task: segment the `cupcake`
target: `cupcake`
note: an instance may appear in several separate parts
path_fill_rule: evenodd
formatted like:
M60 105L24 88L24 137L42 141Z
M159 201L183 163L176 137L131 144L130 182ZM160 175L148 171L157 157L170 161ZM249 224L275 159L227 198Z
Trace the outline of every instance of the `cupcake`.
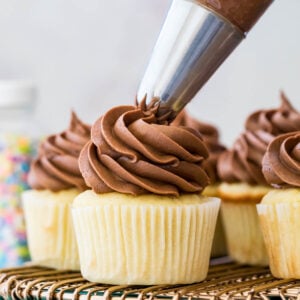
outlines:
M228 250L231 257L239 262L254 265L268 265L268 257L259 224L256 206L271 189L264 177L262 171L262 158L266 151L267 147L274 137L280 134L290 132L300 128L300 114L291 105L282 93L282 104L278 109L266 110L260 110L250 115L246 122L245 130L238 138L231 149L223 153L220 158L218 164L218 168L219 174L223 182L220 187L220 196L222 200L222 216L224 224Z
M70 206L75 197L81 192L87 188L79 170L78 159L81 150L90 137L90 126L83 123L78 119L74 112L72 112L71 121L69 129L59 134L50 136L40 144L38 156L33 162L31 166L28 178L28 182L32 189L25 192L22 194L25 217L27 234L30 254L33 262L39 265L61 269L80 270L77 246L72 222Z
M220 142L219 137L219 133L216 127L210 124L202 122L193 118L184 110L177 117L173 122L172 125L181 126L186 126L194 129L199 132L202 136L205 143L209 151L209 156L203 164L205 170L210 178L210 183L204 190L202 194L206 196L213 197L219 197L218 187L219 189L220 179L217 170L217 162L220 156L226 149ZM218 257L223 256L227 254L226 244L223 226L221 217L219 214L217 221L215 233L212 246L211 255L213 257Z
M300 279L300 243L299 238L300 221L299 217L300 213L300 131L277 136L269 145L263 160L263 172L268 183L275 188L267 194L257 206L258 213L270 263L270 268L273 276L281 278L295 278Z
M91 139L82 150L79 160L79 166L86 183L91 189L77 196L73 204L72 214L75 231L78 243L82 277L90 281L111 284L139 284L143 285L189 283L201 281L207 276L212 240L219 207L219 199L202 196L201 192L209 184L209 179L203 168L203 163L208 156L207 148L198 132L190 128L169 126L164 116L157 118L158 101L153 101L147 106L144 101L138 106L122 106L114 107L106 113L92 126Z

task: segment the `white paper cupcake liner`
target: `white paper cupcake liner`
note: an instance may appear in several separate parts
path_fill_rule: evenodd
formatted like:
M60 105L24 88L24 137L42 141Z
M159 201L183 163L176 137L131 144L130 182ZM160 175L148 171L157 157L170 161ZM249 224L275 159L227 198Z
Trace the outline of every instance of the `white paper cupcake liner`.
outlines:
M215 233L214 232L214 236L212 245L211 256L213 258L225 256L227 255L227 249L225 236L222 218L220 211L217 218ZM210 185L205 188L202 194L205 196L210 197L215 197L219 198L219 185L217 182L216 184Z
M28 191L23 194L23 203L25 216L27 236L31 258L34 263L44 266L60 269L80 270L77 243L74 232L71 215L71 204L78 192L77 190L72 190L55 193L48 191L33 191Z
M256 209L256 204L252 203L248 204L242 203L234 203L223 201L221 212L225 231L229 255L237 262L252 265L268 265L268 257L260 226L258 215Z
M219 199L214 199L187 203L168 200L168 205L164 200L154 201L143 200L130 202L130 196L126 195L126 200L122 201L105 200L105 193L86 205L75 206L77 199L83 203L94 192L85 192L83 196L77 197L72 211L75 230L78 242L82 275L87 279L93 282L99 282L113 284L168 284L197 282L203 280L207 274L212 241L219 205Z
M262 230L270 261L270 268L274 277L283 278L295 278L300 279L300 241L299 237L300 223L300 202L296 203L290 202L291 203L261 204L257 205L257 209L259 216Z

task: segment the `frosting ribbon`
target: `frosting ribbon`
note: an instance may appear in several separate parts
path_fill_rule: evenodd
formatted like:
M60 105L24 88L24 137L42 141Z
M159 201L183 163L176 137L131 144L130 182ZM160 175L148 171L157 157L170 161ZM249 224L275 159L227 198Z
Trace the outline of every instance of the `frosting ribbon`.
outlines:
M88 189L81 175L78 164L78 158L81 150L90 138L90 126L80 121L74 112L72 112L70 127L65 131L56 135L52 135L47 138L40 144L38 156L32 163L28 177L29 184L32 188L37 190L48 189L52 191L58 191L75 187L81 190Z
M208 151L200 135L193 129L177 126L169 126L163 117L158 118L156 114L157 108L157 102L153 101L148 106L142 103L138 106L118 106L111 109L95 122L91 131L91 139L82 150L79 160L80 169L87 185L97 193L103 193L115 191L134 195L151 193L177 196L181 193L190 193L201 192L209 182L208 177L202 166L203 162L208 156Z

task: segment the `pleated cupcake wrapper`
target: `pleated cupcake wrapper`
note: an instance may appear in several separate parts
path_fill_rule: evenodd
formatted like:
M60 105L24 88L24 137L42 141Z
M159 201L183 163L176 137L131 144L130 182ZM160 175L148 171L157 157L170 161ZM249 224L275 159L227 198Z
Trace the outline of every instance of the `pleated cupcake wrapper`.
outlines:
M39 265L61 269L79 270L80 269L77 245L71 217L71 200L67 203L63 203L59 200L39 199L33 196L33 197L28 196L23 198L29 248L32 261Z
M217 220L216 227L213 240L211 252L211 257L218 257L225 256L227 253L226 239L225 238L224 228L220 212L217 218Z
M256 209L256 204L235 203L222 201L221 211L229 254L232 258L238 262L253 265L268 265L268 257L262 234L260 227L258 215Z
M300 231L300 203L278 203L276 204L258 204L257 209L265 242L267 246L267 249L270 261L270 268L273 276L280 278L295 278L300 279L300 241L299 237Z
M207 274L212 241L219 205L218 200L214 200L200 204L174 206L145 204L141 205L122 205L116 203L86 207L76 207L72 210L75 229L79 248L81 271L84 277L90 281L115 284L167 284L198 282L204 279Z
M212 245L211 256L212 257L218 257L225 256L227 253L227 249L225 235L224 231L223 224L220 212L217 218L217 220L216 227ZM218 197L219 199L219 185L217 182L216 184L210 185L206 187L202 194L205 196L212 197Z

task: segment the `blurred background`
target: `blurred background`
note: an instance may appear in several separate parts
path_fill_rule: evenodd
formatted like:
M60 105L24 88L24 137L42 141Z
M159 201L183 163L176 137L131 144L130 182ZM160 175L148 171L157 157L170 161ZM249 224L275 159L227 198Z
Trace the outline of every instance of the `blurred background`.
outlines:
M0 79L29 79L35 82L39 91L39 101L36 108L36 122L45 134L64 130L68 125L72 107L85 122L91 123L111 106L132 103L147 63L171 2L170 0L122 0L114 1L88 0L82 1L72 0L54 0L48 1L26 0L0 0ZM284 90L295 107L300 109L300 0L276 0L267 12L241 44L188 106L189 112L195 117L217 125L221 131L223 142L229 146L242 130L246 116L252 111L262 108L278 107L280 103L279 91Z

